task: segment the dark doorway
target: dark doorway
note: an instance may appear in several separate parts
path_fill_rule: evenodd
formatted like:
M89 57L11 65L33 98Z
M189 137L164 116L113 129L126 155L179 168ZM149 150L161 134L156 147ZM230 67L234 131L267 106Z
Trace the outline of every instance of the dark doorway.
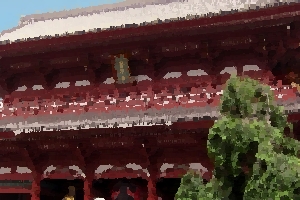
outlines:
M31 198L31 194L27 193L1 193L0 195L0 199L3 200L30 200Z
M147 192L147 180L141 178L137 178L129 179L123 178L121 179L102 179L94 180L93 183L93 193L96 197L103 198L106 200L113 200L116 198L112 197L113 192L115 195L120 189L120 187L124 186L128 187L132 196L135 197L134 200L146 200L148 195Z
M175 196L175 195L177 192L181 182L181 179L179 178L160 178L157 183L156 185L157 195L163 199L161 200L174 200Z
M83 200L84 198L84 184L83 180L79 179L72 180L58 179L43 179L40 184L41 187L40 200L52 200L59 199L57 200L63 199L65 195L67 195L69 190L68 189L69 186L74 186L76 190L75 200Z

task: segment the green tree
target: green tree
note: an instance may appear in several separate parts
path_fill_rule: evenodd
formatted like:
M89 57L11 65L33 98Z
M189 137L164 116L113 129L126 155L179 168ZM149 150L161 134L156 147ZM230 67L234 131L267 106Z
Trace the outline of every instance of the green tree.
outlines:
M300 160L298 156L300 145L298 141L284 135L284 130L288 130L292 131L292 126L287 121L287 116L284 115L282 107L277 106L273 98L273 94L269 87L249 78L233 77L227 81L221 101L220 110L221 116L210 130L207 143L208 154L214 163L214 177L209 184L205 186L200 184L197 190L197 199L204 199L215 199L249 200L254 199L268 200L271 199L300 199L298 195L300 190ZM186 185L183 180L176 196L177 199L194 200L194 198L183 198L185 193L198 187ZM205 195L202 193L210 193Z
M181 197L180 199L184 200L193 199L197 199L198 197L198 195L201 190L198 189L202 186L204 186L203 181L201 176L190 171L186 175L185 174L181 180L181 189L177 194L177 199L179 199L179 195Z

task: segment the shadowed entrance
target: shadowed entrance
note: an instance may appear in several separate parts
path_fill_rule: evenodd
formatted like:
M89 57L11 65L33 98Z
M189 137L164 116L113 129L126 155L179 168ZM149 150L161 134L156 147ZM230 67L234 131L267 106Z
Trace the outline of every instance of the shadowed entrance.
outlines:
M177 192L181 182L181 179L179 178L160 178L157 183L156 186L157 191L157 195L163 199L161 200L174 200L175 196L175 195Z
M69 190L68 189L69 186L74 186L76 190L75 200L83 200L84 198L84 184L83 180L79 179L72 180L60 179L43 179L41 182L41 187L40 200L52 200L56 199L58 200L62 199L67 195Z
M120 193L120 191L125 189L128 192L126 193L135 199L133 200L146 200L147 198L147 180L140 178L127 179L125 178L119 179L102 179L94 180L93 183L93 192L95 196L101 198L105 198L105 200L115 200L118 196Z
M0 199L3 200L30 200L31 198L31 194L27 193L4 193L0 194Z

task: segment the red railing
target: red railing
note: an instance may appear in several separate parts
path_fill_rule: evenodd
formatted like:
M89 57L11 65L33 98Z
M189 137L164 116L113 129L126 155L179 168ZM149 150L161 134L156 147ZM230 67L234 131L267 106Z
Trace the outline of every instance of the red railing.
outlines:
M5 119L13 118L17 116L23 116L25 121L27 117L36 115L40 116L45 115L50 115L79 114L89 112L105 113L119 111L145 111L150 108L161 110L162 108L169 109L177 107L187 108L208 106L215 107L219 105L222 92L222 88L221 86L214 88L210 85L203 87L198 84L198 87L191 87L190 92L183 92L179 86L172 88L175 89L171 92L166 89L160 90L160 93L155 92L155 86L139 93L130 91L128 96L121 96L120 92L115 89L113 95L94 95L90 92L81 93L80 95L71 97L68 102L62 100L62 98L58 99L53 98L40 100L36 97L34 101L27 101L15 98L10 101L8 98L4 100L4 105L0 113L0 119ZM295 90L289 86L283 86L277 87L273 86L275 98L282 103L287 102L296 102L296 94ZM81 87L80 91L91 91L89 86L85 87ZM57 94L63 94L58 92L60 89L56 89ZM170 85L170 81L164 84ZM164 86L163 82L160 87ZM67 89L62 89L63 90L67 91ZM58 95L61 97L64 95Z

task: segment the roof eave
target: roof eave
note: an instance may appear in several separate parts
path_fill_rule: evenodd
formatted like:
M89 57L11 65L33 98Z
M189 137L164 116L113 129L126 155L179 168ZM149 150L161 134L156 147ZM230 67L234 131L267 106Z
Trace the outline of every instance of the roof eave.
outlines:
M33 54L40 52L55 51L66 45L70 48L77 48L88 43L93 44L96 40L99 44L100 41L107 41L108 38L115 39L120 37L124 39L128 37L146 35L150 35L169 32L175 32L179 30L184 30L203 27L207 29L226 25L228 26L239 25L242 27L247 23L253 23L265 21L268 21L268 25L273 24L269 21L273 20L274 25L281 23L279 20L286 19L291 22L295 16L300 16L300 3L283 6L268 8L247 12L237 13L228 15L203 18L165 23L153 25L140 26L135 28L125 28L101 31L92 33L91 32L60 37L52 37L49 39L36 39L19 42L15 42L3 45L0 45L0 58L3 57L19 56L29 52Z

